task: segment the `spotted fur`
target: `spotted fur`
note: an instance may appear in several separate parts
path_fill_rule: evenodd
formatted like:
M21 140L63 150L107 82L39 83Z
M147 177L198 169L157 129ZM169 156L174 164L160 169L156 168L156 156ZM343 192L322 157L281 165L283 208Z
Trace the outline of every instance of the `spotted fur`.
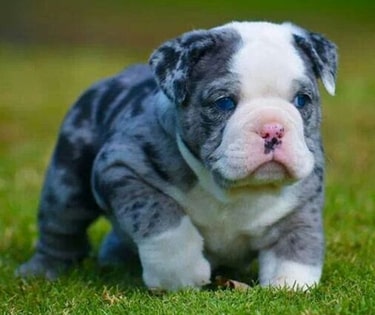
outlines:
M319 282L323 263L324 241L322 224L324 161L320 130L321 111L317 80L321 79L328 92L334 94L337 58L335 45L319 34L309 32L291 24L276 24L261 22L234 22L213 29L188 32L163 44L151 54L149 65L135 65L112 77L94 84L75 103L64 120L47 173L41 198L38 220L40 234L35 255L16 272L21 276L38 275L54 278L63 270L86 257L90 249L86 231L92 222L103 214L111 221L113 229L104 241L98 257L103 264L123 262L135 255L139 255L143 269L143 278L147 286L173 290L188 287L200 287L209 282L212 270L223 265L238 268L246 267L254 256L258 254L260 263L259 273L260 285L305 289ZM262 125L275 122L283 127L283 132L276 141L261 137ZM293 103L298 92L309 96L309 104L298 109ZM235 106L224 108L215 105L221 97L229 97Z

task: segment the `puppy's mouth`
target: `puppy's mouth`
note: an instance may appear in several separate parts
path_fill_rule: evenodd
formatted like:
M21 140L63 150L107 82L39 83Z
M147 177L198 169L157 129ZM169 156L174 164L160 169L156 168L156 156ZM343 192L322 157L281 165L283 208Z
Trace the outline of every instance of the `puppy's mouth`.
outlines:
M282 182L286 180L290 180L292 178L291 177L286 167L280 163L275 161L270 161L261 165L257 168L254 171L250 176L255 182L263 183Z
M288 170L284 165L278 162L274 161L269 161L264 163L259 166L247 176L245 178L241 178L237 180L228 179L224 177L218 172L214 171L213 175L216 183L224 189L229 190L233 189L250 187L256 188L260 188L264 186L273 187L277 187L293 182L293 177Z

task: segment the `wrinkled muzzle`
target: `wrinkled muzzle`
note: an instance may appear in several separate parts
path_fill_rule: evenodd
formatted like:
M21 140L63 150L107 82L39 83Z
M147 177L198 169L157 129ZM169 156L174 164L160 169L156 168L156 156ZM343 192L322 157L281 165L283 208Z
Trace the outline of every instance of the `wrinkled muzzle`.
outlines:
M291 104L283 100L275 98L261 98L246 104L240 104L229 120L223 134L222 142L212 155L212 169L216 182L222 186L239 186L250 185L279 184L301 180L311 173L314 163L314 158L307 146L304 136L302 119L297 109Z

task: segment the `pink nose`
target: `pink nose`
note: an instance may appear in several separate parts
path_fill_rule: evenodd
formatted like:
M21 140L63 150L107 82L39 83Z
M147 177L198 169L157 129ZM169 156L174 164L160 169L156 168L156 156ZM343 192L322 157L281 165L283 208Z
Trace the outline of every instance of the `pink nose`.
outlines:
M260 130L259 134L263 139L268 140L277 139L281 139L284 135L284 128L282 124L274 122L276 123L268 123L263 125Z

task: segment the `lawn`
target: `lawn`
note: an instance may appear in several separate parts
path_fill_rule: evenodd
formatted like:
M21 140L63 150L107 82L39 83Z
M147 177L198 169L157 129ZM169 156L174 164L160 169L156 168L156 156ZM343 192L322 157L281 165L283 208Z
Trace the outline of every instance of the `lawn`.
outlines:
M32 254L37 237L35 218L41 184L59 125L66 110L84 88L97 79L114 73L136 60L146 61L147 53L136 55L130 51L99 48L55 47L37 45L31 46L0 44L0 314L7 314L305 314L375 314L375 308L375 132L375 60L374 55L375 39L371 30L353 30L349 34L337 28L330 32L340 47L340 68L336 97L330 97L322 90L324 109L323 129L327 159L325 223L327 250L324 273L321 285L307 294L263 289L256 286L245 292L226 290L185 291L159 296L150 295L142 284L140 267L136 266L113 269L103 269L96 266L95 258L100 240L108 228L108 224L101 219L89 230L94 246L92 257L86 260L81 267L73 270L54 282L47 282L39 279L27 280L16 279L13 275L15 268Z

